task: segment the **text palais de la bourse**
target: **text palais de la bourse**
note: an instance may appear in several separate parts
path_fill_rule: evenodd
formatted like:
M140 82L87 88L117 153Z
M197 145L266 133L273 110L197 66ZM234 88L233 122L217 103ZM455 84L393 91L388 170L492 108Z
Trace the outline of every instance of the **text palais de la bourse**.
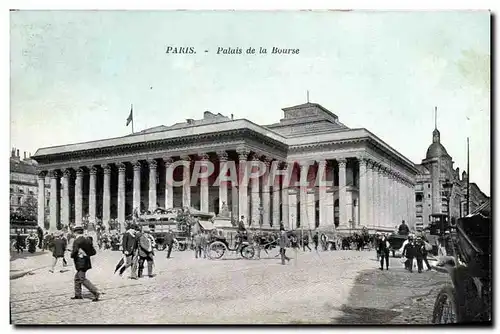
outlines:
M299 49L285 48L273 47L269 49L264 47L260 47L256 48L252 47L245 49L238 47L234 48L228 47L218 47L216 53L217 54L225 55L238 54L299 54L300 50ZM169 46L165 49L167 54L195 54L197 53L194 47L183 47ZM206 49L205 52L209 52Z

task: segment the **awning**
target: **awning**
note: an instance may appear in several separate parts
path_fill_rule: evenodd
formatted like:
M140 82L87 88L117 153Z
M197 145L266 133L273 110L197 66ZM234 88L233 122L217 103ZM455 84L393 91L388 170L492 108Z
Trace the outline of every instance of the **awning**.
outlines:
M215 227L213 223L209 221L205 221L199 220L198 222L200 226L201 226L203 230L207 230L206 231L215 229Z

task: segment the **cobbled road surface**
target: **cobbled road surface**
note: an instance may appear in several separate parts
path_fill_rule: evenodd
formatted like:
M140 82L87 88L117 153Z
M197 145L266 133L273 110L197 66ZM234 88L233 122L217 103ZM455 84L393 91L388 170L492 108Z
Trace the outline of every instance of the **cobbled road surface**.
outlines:
M194 252L175 252L170 259L165 259L165 252L157 252L155 260L155 278L128 279L129 271L122 277L113 274L114 268L121 257L120 252L102 251L93 257L92 268L86 276L104 293L99 302L91 302L91 297L83 287L85 300L72 300L74 268L70 266L66 272L48 273L51 255L47 253L27 258L11 259L11 272L29 269L36 269L30 274L11 280L11 320L14 325L27 324L402 324L422 324L429 323L434 300L440 287L448 281L446 275L435 272L413 273L406 272L398 259L392 259L390 271L379 271L374 252L362 251L305 252L286 250L292 260L284 267L276 256L278 250L273 250L259 260L244 260L230 253L221 260L195 259Z

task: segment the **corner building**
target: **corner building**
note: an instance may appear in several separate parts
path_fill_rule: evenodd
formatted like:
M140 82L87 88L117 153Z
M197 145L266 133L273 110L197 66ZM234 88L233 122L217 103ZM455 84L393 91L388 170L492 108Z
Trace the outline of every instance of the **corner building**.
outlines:
M280 221L289 229L301 228L308 229L337 227L337 231L365 228L381 231L391 231L404 220L414 227L415 207L414 187L417 170L412 162L366 129L350 129L339 121L337 116L317 103L308 103L283 109L285 117L277 123L268 125L257 125L245 119L234 119L206 111L202 120L191 119L169 126L160 126L122 137L39 149L33 158L39 163L39 193L44 193L46 174L50 177L51 198L50 203L50 228L55 229L57 222L81 224L87 214L91 223L98 217L106 224L116 218L123 228L126 217L136 208L153 211L156 207L192 207L201 211L219 213L226 206L235 218L244 216L247 225L278 229ZM219 171L229 161L235 161L240 173L249 161L263 161L268 166L277 162L282 169L290 168L294 179L301 182L285 185L281 176L270 180L270 173L266 172L262 177L240 185L229 182L213 184ZM167 170L172 163L183 159L187 166L175 168L173 176L176 181L191 175L195 161L210 161L216 166L214 175L193 185L185 184L173 187L166 179ZM318 186L312 181L319 177L331 185ZM39 224L43 224L43 210L39 210ZM43 200L38 207L43 209Z

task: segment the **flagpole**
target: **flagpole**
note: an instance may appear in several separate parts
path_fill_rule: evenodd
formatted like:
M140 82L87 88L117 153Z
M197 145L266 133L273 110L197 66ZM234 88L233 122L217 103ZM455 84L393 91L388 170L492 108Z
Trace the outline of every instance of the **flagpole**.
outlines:
M132 118L131 122L132 126L132 135L134 132L134 124L133 109L133 104L131 104L131 110Z
M467 215L469 215L470 205L470 181L469 158L469 137L467 137L467 191L466 195L467 203Z

